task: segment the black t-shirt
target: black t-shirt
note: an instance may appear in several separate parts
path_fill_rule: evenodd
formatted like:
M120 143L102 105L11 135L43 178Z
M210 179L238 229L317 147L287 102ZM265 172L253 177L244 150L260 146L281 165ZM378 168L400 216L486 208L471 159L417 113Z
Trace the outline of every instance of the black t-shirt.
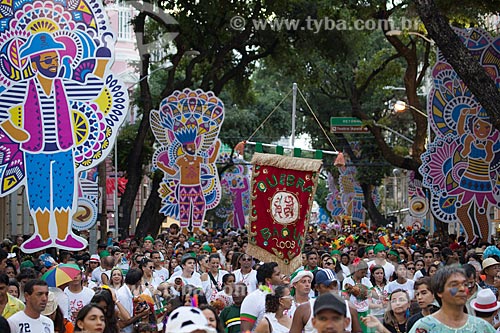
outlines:
M423 312L419 312L409 318L406 325L407 330L405 331L409 332L414 324L420 319L424 317L422 313Z
M398 324L399 332L396 329L392 324L389 324L385 322L383 324L385 328L389 330L392 333L404 333L408 332L406 329L406 323L400 324Z

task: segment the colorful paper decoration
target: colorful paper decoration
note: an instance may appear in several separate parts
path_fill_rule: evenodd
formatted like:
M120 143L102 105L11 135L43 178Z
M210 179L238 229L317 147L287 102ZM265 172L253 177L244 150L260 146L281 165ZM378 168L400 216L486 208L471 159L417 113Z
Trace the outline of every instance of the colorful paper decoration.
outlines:
M429 120L436 137L422 156L422 165L419 170L423 177L423 185L431 190L431 208L434 215L443 222L461 222L470 243L479 240L489 242L491 237L490 230L491 208L499 205L500 193L500 184L498 180L500 164L500 150L499 131L493 128L486 112L454 70L439 52L438 61L433 68L432 75L434 85L429 95L428 104ZM487 32L477 29L463 30L455 29L456 32L466 46L490 75L500 90L500 38L493 39Z
M76 212L78 188L78 173L96 165L105 158L112 148L119 126L125 118L128 108L128 93L126 87L110 72L115 38L100 0L56 1L13 0L2 2L0 21L0 168L0 195L5 196L25 184L30 212L33 219L35 232L20 248L25 252L30 253L54 246L60 249L79 250L87 246L87 241L73 234L71 230L72 215Z
M78 193L77 208L73 218L72 227L77 230L88 230L97 223L98 211L99 191L98 184L96 168L93 168L92 172L82 172L80 175L78 185Z
M163 171L165 176L160 186L159 193L162 200L161 213L179 220L181 228L185 234L192 227L194 231L199 230L203 224L206 210L214 208L220 202L221 192L217 169L215 164L220 146L218 135L224 116L224 106L221 100L211 92L186 89L182 91L176 91L161 102L159 111L153 110L150 116L152 130L160 146L156 151L153 157L153 164Z
M277 261L283 274L290 274L301 265L301 250L304 242L319 174L322 162L317 160L290 157L278 155L255 153L252 160L253 168L251 187L251 210L249 220L249 244L247 252L266 261Z
M239 229L244 228L249 211L250 199L250 174L251 168L246 164L247 162L242 159L236 159L234 167L223 174L221 182L222 187L230 194L232 203L232 210L228 217L230 220L232 226Z

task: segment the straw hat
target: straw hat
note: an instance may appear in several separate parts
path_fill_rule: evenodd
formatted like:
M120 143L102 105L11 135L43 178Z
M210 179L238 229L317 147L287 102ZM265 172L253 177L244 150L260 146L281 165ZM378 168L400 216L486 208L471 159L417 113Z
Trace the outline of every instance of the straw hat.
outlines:
M483 272L489 267L496 265L500 265L500 262L497 261L493 258L488 258L482 261L482 268Z
M42 313L42 315L47 316L48 316L54 313L56 310L58 306L56 297L54 292L49 291L48 298L45 309Z

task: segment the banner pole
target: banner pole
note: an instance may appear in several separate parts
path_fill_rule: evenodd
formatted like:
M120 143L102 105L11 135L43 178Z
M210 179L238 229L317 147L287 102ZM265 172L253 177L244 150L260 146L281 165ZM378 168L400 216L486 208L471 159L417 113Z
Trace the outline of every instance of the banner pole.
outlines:
M290 143L291 147L294 147L295 138L296 124L296 107L297 87L297 83L293 83L292 94L292 119L291 123L292 127L291 134Z

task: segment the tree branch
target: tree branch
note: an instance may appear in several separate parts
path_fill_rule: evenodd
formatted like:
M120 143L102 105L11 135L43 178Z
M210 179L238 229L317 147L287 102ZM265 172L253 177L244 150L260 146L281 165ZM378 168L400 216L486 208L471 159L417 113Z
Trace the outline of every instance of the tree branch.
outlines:
M449 62L460 77L486 110L494 127L500 130L500 92L497 88L494 82L484 69L473 57L457 35L453 31L449 24L447 19L439 12L434 0L415 0L418 13L428 32L428 35L435 41L444 57Z

